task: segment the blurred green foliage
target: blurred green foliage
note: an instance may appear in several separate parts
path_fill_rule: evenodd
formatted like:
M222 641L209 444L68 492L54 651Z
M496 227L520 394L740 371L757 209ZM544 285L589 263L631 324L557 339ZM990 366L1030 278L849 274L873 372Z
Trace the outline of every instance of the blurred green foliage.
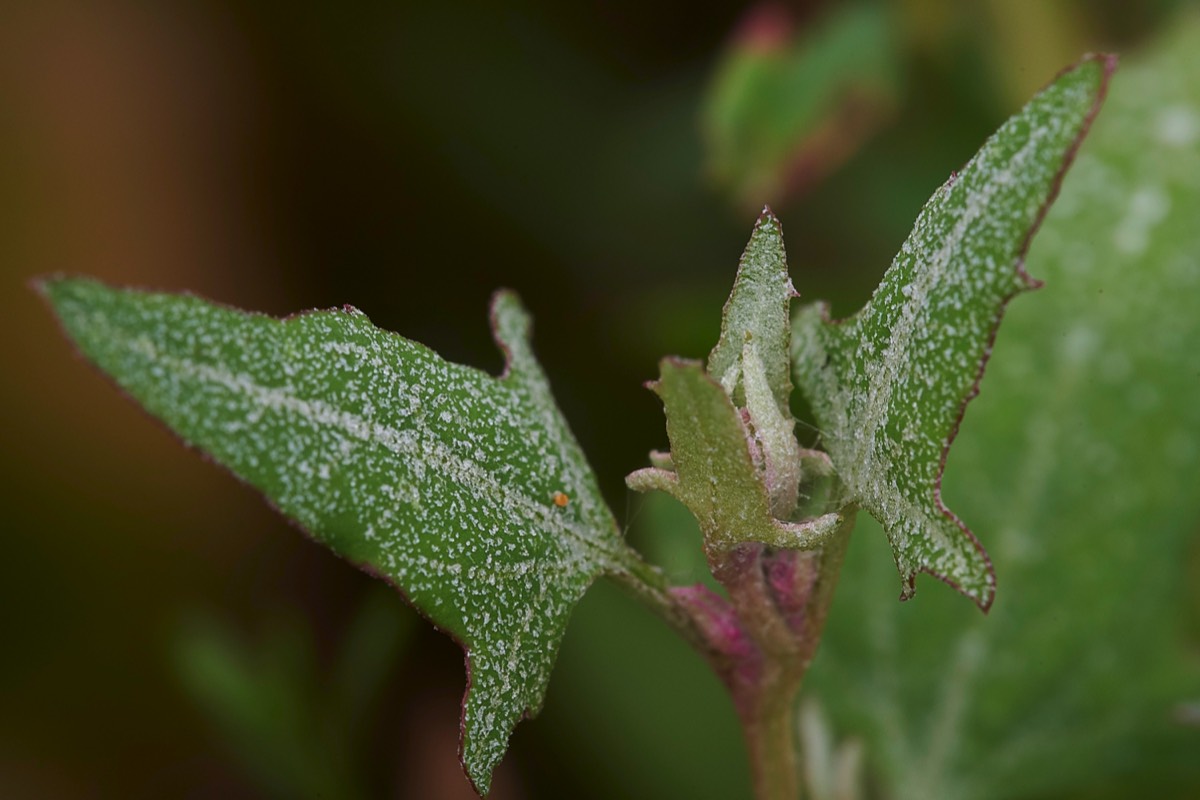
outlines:
M384 710L378 706L382 688L404 648L414 620L398 615L391 589L381 586L366 594L343 638L337 642L337 657L325 675L306 619L294 612L261 621L253 644L225 625L203 614L181 626L175 650L177 669L186 688L203 708L229 752L269 796L303 798L365 798L375 795L364 783L367 773L362 764L367 723Z
M183 290L279 314L350 301L382 326L428 344L453 361L497 367L482 313L497 284L518 288L536 320L535 344L566 414L633 540L678 575L697 574L698 531L667 498L629 498L620 480L664 440L659 404L640 386L664 352L700 357L716 338L720 309L751 218L706 184L700 119L721 52L746 9L740 4L474 4L455 9L435 4L188 3L50 1L6 7L0 37L2 257L10 291L0 294L6 347L0 364L13 379L0 399L5 472L4 634L10 655L1 665L0 792L3 796L259 795L229 737L218 739L175 669L181 623L198 605L246 642L266 605L298 608L322 664L334 663L344 631L372 582L289 530L258 499L151 427L100 379L71 363L46 314L17 283L62 268L128 284ZM903 95L890 121L820 184L775 208L788 232L794 279L807 298L829 298L840 316L864 302L931 191L1040 85L1085 50L1134 51L1177 25L1181 1L902 0L887 4ZM496 797L747 796L748 778L735 717L716 679L669 629L612 586L597 585L572 619L542 717L520 728L497 782ZM1181 663L1127 583L1105 584L1095 597L1113 598L1087 612L1078 637L1116 643L1154 641L1143 678L1111 684L1139 713L1105 718L1104 774L1079 779L1073 797L1195 796L1194 749L1147 710L1179 685L1162 677ZM422 624L386 679L357 769L376 793L412 784L396 768L437 776L408 796L447 797L467 786L453 762L462 653ZM862 523L833 613L855 616L850 596L858 569L878 569L887 594L867 619L899 617L912 675L942 666L944 651L913 654L919 630L990 624L948 590L928 582L912 604L894 604L894 570L881 534ZM964 484L986 452L970 440L1006 392L985 384L950 460L946 498L974 517L999 520L1021 501L991 485L1020 463L1001 459ZM1177 517L1168 538L1165 505L1112 541L1119 559L1148 536L1165 536L1164 563L1138 572L1162 578L1145 609L1175 597L1197 643L1197 599L1174 566L1198 563L1197 518ZM1127 483L1090 490L1094 453L1064 433L1052 457L1083 465L1056 513L1128 495L1156 441L1136 435L1146 417L1114 406L1100 426L1118 431ZM1012 644L1007 669L1052 674L1023 636L1075 637L1066 608L1023 616L1042 627L1031 634L997 616ZM843 676L828 666L855 641L835 634L818 658L811 687L842 693L874 681L872 673ZM1060 708L1097 708L1106 653L1073 654L1073 644L1054 653L1091 671ZM997 385L1019 318L1054 303L1049 288L1013 307L988 378ZM1039 543L1073 553L1088 530L1064 523ZM1168 323L1192 296L1181 289L1143 317ZM1002 570L994 616L1019 602ZM1097 573L1108 547L1056 577ZM792 7L800 30L834 1ZM1044 763L1011 788L1035 796ZM1049 583L1027 601L1053 607L1059 591ZM867 759L875 774L893 774L877 745ZM844 737L852 710L827 708ZM1102 295L1111 304L1134 291L1122 282ZM1047 361L1056 351L1056 331L1043 331ZM1138 745L1116 753L1110 732ZM1078 779L1088 759L1063 762ZM968 750L951 758L961 776Z
M808 691L833 712L840 733L865 738L873 775L888 796L985 798L1058 796L1104 784L1124 786L1129 795L1192 796L1200 782L1200 729L1183 721L1183 708L1200 696L1200 660L1183 624L1190 604L1188 563L1200 524L1200 237L1200 19L1189 16L1140 57L1129 57L1114 78L1108 99L1027 258L1028 270L1047 284L1041 291L1014 301L1000 330L991 365L948 459L944 494L975 525L994 561L998 582L996 607L985 619L962 610L945 592L925 591L904 607L889 602L875 524L860 525Z
M820 18L797 29L785 5L765 2L745 20L718 65L706 98L702 120L708 169L715 182L746 208L782 202L788 194L805 190L839 166L893 112L898 100L901 71L889 10L881 5L860 3L835 6Z

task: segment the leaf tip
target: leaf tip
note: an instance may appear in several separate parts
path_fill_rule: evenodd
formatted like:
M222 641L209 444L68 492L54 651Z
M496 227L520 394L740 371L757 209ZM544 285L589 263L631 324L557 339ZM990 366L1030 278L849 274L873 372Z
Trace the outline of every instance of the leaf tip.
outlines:
M922 564L913 569L902 572L902 591L899 599L903 602L912 599L916 592L915 579L918 572L924 573L940 581L973 602L983 614L988 614L994 602L996 591L996 572L990 556L974 533L961 522L953 513L942 507L943 512L957 527L969 542L977 559L977 569L968 570L959 575L944 574L937 571L931 564ZM962 580L963 575L974 579L969 582Z
M73 286L89 282L89 279L73 278L62 273L53 273L53 274L34 276L27 281L28 288L37 294L46 302L56 309L58 298L67 290Z
M772 235L782 238L782 223L769 205L764 205L754 225L753 233L756 234L765 229L769 231Z
M26 284L29 289L45 299L49 299L49 295L52 285L63 278L59 275L38 275L27 280Z
M704 372L704 364L698 360L685 358L678 356L668 356L660 360L659 364L660 370L660 375L669 371L673 371L694 369ZM650 382L657 384L661 382L661 378Z
M489 316L494 341L502 353L505 362L501 377L506 378L515 371L519 372L526 357L532 358L529 346L532 329L532 321L517 293L510 289L499 289L491 295Z
M676 472L653 466L634 471L625 477L626 486L631 490L641 493L653 491L662 491L673 496L677 496L679 491L679 479Z
M1085 54L1082 59L1083 62L1095 62L1100 65L1106 77L1111 76L1118 69L1120 59L1118 54L1114 53L1097 52Z

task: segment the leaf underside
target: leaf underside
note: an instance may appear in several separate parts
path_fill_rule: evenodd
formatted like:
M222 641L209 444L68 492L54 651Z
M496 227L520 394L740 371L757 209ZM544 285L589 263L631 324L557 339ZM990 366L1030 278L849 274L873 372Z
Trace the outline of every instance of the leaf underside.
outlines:
M954 176L931 197L869 303L853 317L834 323L824 305L805 306L794 321L792 349L795 380L812 405L824 444L851 497L878 519L890 539L906 598L911 596L916 572L926 572L946 581L987 611L994 597L995 579L990 559L972 532L941 503L941 482L945 459L967 402L974 396L1005 304L1016 294L1038 285L1024 270L1023 259L1031 237L1056 194L1063 175L1099 107L1115 60L1097 55L1062 75L994 134L960 174Z
M450 363L418 344L377 328L355 309L311 312L280 320L217 306L197 298L112 289L89 279L49 279L41 288L83 354L168 427L264 494L278 509L340 555L393 583L416 608L465 647L469 674L463 712L462 762L475 787L485 793L515 723L538 710L571 609L599 573L620 571L629 557L585 459L552 399L548 384L528 345L530 322L514 293L498 293L493 300L493 327L508 364L498 379L476 369Z

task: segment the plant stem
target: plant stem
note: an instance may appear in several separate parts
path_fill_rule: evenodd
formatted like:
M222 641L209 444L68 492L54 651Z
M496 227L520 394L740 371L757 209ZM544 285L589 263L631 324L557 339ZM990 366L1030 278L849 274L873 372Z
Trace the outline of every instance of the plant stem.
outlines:
M752 542L708 553L713 574L728 592L728 599L701 586L671 586L662 571L641 559L633 550L614 578L652 608L704 656L730 692L745 734L756 800L797 800L802 792L795 729L795 705L803 676L817 648L857 510L850 504L842 508L842 525L824 546L809 551L777 550Z
M801 784L795 733L795 706L801 683L818 646L855 517L855 507L846 506L840 528L825 546L809 551L773 551L760 545L747 545L715 554L712 572L729 592L729 613L737 619L741 640L728 648L725 663L713 662L730 691L744 729L757 800L795 800L800 796Z
M797 680L792 686L786 687L768 702L760 703L753 720L743 720L744 735L746 739L756 800L798 800L801 791L795 735L795 700L800 686Z

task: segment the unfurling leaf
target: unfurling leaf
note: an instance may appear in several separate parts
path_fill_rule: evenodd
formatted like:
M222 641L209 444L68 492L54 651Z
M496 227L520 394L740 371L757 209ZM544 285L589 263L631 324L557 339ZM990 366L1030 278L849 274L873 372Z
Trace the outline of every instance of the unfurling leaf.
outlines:
M1115 60L1093 56L1058 78L996 132L960 174L954 176L932 196L868 305L850 319L832 323L824 306L806 307L797 317L793 332L794 377L813 407L825 446L852 499L876 516L889 537L906 596L911 596L916 572L925 571L947 582L987 610L994 596L995 580L990 561L978 539L942 503L940 486L946 456L967 402L973 397L1005 304L1016 294L1038 285L1023 269L1024 254L1102 100Z
M728 394L697 362L669 359L661 363L661 378L652 386L665 404L674 471L652 467L632 473L627 480L630 487L639 491L657 489L670 493L686 505L698 521L709 549L730 549L743 542L760 542L777 548L811 549L822 544L842 525L842 515L834 513L801 523L781 521L771 513L766 487L749 454L746 429Z
M196 298L113 289L91 280L53 279L41 286L67 331L85 356L175 432L263 493L276 507L338 553L393 583L423 613L467 650L469 683L464 701L462 759L469 778L484 793L516 722L539 709L569 614L590 583L600 574L622 572L634 557L622 540L582 453L551 397L547 382L528 345L530 320L512 293L497 293L492 304L493 329L508 362L502 377L447 362L425 347L379 329L355 309L315 312L279 320L217 306Z
M799 445L795 438L790 399L793 389L790 372L790 315L792 298L798 296L789 277L781 224L768 207L763 209L741 258L732 291L723 309L721 333L707 361L707 373L719 382L734 403L745 408L762 464L763 479L774 516L787 520L795 511L801 477Z
M792 389L789 353L790 332L789 327L791 301L797 294L789 277L781 224L769 208L764 208L752 231L751 237L741 258L734 286L723 310L720 336L707 361L707 370L737 403L744 404L745 398L741 387L743 371L742 364L745 343L749 337L755 341L767 383L781 414L791 419L789 402Z
M670 462L637 471L627 478L628 486L639 491L658 489L672 494L689 508L700 524L710 556L749 541L786 549L815 549L841 528L845 516L835 513L795 522L803 452L796 441L789 401L792 390L790 371L790 302L796 294L789 277L780 223L768 208L763 210L741 259L735 283L723 312L721 332L705 366L693 361L666 359L660 364L660 379L650 385L663 401L672 450Z

